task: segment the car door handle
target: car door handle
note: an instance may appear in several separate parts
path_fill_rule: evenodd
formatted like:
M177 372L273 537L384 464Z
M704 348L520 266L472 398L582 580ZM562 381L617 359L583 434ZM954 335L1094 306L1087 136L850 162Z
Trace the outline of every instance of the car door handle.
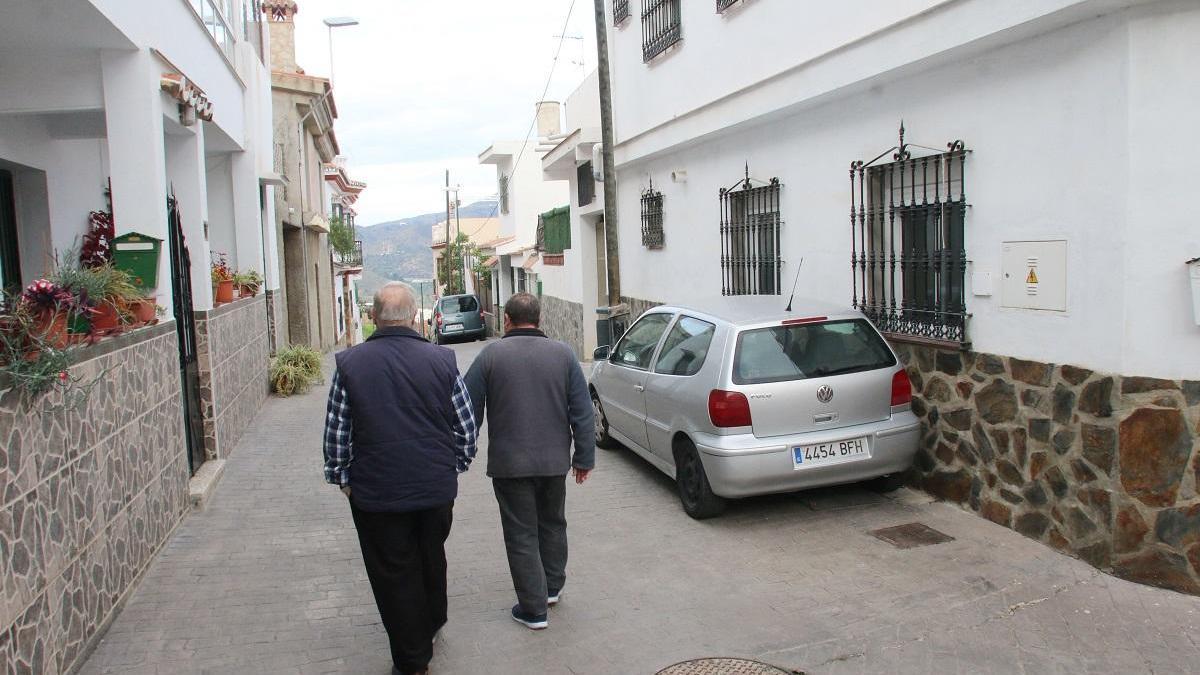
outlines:
M634 384L634 389L639 392L644 392L644 386L640 384L636 384L635 386Z

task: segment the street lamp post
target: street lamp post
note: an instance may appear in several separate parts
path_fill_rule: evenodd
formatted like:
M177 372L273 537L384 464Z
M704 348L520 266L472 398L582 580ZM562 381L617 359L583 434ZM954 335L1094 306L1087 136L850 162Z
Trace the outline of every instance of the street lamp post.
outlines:
M332 37L332 32L334 28L354 26L359 24L357 19L350 17L332 17L322 20L328 29L328 42L330 66L330 85L333 86L334 70L334 61Z

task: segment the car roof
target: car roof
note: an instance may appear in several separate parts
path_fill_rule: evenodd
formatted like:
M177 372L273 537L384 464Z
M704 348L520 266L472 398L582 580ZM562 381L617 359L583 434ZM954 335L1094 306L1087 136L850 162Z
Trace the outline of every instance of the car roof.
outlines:
M722 296L715 299L686 304L657 306L647 311L678 311L702 314L738 326L767 323L792 319L822 316L833 318L859 318L863 315L853 308L808 298L795 297L792 301L792 311L786 311L787 299L781 296Z

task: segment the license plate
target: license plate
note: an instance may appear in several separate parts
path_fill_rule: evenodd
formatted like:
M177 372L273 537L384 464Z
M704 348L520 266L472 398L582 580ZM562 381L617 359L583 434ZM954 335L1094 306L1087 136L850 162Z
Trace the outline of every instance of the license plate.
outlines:
M861 437L813 445L799 446L792 448L794 469L836 464L869 458L869 449L866 437Z
M459 332L463 330L463 324L446 324L444 331L447 332Z

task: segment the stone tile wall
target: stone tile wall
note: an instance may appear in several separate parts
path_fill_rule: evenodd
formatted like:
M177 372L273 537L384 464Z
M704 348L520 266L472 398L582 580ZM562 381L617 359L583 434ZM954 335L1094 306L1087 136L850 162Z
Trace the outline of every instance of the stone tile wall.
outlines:
M621 302L629 306L630 311L629 316L629 326L644 312L665 303L660 302L629 297L625 296L621 296Z
M270 352L266 299L263 295L232 302L210 311L196 313L197 336L206 457L210 459L227 458L269 394L268 371Z
M541 306L541 328L550 338L564 342L572 348L578 359L583 360L583 323L584 319L582 304L561 299L553 296L544 295L540 298Z
M183 423L177 340L173 322L138 330L85 349L69 372L88 381L103 374L85 404L74 410L44 412L56 402L53 393L34 400L0 382L0 672L61 674L72 669L106 625L187 509L188 468Z
M915 391L914 410L923 421L923 438L913 481L925 490L1123 578L1200 595L1200 381L1178 381L1109 374L1072 366L1042 363L989 354L950 351L902 344L896 346L910 373Z

